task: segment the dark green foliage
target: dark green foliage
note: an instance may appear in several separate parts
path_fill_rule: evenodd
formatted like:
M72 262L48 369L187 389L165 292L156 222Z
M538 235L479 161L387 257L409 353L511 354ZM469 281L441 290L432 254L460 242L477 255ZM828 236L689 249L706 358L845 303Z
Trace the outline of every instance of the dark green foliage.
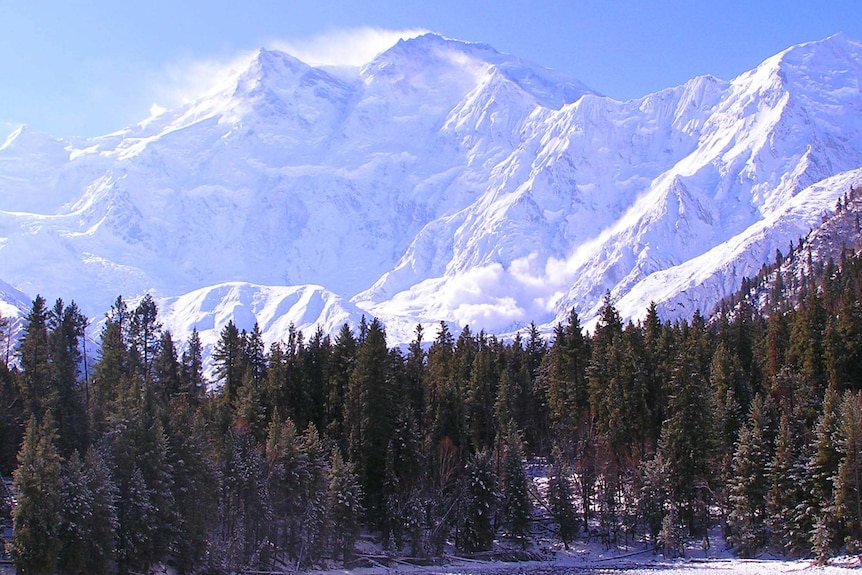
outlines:
M163 331L160 337L152 367L152 387L158 401L164 404L182 392L182 376L181 365L177 356L176 347L169 331Z
M567 549L569 543L573 541L578 532L578 522L575 509L573 491L571 483L571 471L563 464L562 459L557 455L549 471L548 494L548 507L558 529L558 535Z
M733 460L732 480L729 487L731 510L727 522L728 540L741 556L751 557L767 543L767 499L769 491L768 470L773 457L769 450L771 444L769 415L759 395L754 401L749 419L740 432Z
M707 527L711 488L710 484L714 478L714 454L715 445L712 395L708 385L708 335L702 322L696 315L691 326L683 324L682 331L684 342L675 362L670 383L668 418L663 428L659 446L659 451L669 470L669 484L673 500L678 504L679 518L692 535L701 535Z
M808 480L805 470L805 439L802 435L800 422L791 420L787 413L782 413L774 451L774 457L770 468L771 484L767 502L768 525L772 545L777 548L793 555L806 555L810 550L810 533L813 527L810 523L808 514L803 512L808 506L807 488Z
M343 451L347 449L344 426L344 412L351 374L355 363L357 344L356 340L348 324L344 324L338 334L332 347L329 362L329 369L325 385L326 402L325 415L325 429L328 437L339 443Z
M109 466L98 450L90 448L84 459L84 473L86 488L91 504L90 513L91 523L80 526L86 535L80 539L86 539L84 546L86 552L82 554L85 558L84 573L99 574L109 572L110 561L113 556L116 539L117 519L116 509L117 497L117 490L111 478Z
M247 565L267 541L271 514L271 505L267 490L267 469L264 455L248 428L241 426L230 430L227 434L222 475L221 513L222 531L221 535L227 564L235 568Z
M456 536L456 546L459 551L470 553L490 549L496 533L494 518L499 500L499 494L497 490L497 478L493 469L491 453L487 452L480 452L469 457L462 484L459 519Z
M532 510L530 498L529 481L523 462L523 449L520 435L511 422L503 440L503 464L501 480L501 495L500 510L504 519L504 524L509 535L521 541L526 546L527 537L530 531Z
M13 512L14 528L15 535L11 548L17 571L23 575L52 575L58 566L58 559L63 545L61 527L63 516L62 483L60 458L55 445L56 432L50 412L43 415L43 421L40 426L34 417L30 418L22 447L18 457L19 466L13 475L18 502Z
M840 413L840 439L838 445L841 460L837 475L834 479L835 499L835 515L839 530L838 535L853 553L862 549L862 405L859 394L848 393L843 398Z
M22 373L18 380L25 411L28 417L35 417L39 422L53 399L53 395L50 383L52 378L50 352L48 337L48 312L44 298L37 296L27 317L23 336L18 351Z
M496 340L481 334L476 340L476 348L471 363L470 375L466 380L465 403L466 415L471 444L474 450L487 450L492 449L496 433L494 407L499 378L499 370L495 360L496 352L494 348Z
M355 473L350 465L344 462L339 451L336 447L331 453L327 492L327 505L328 531L334 557L340 556L345 565L350 561L355 543L358 538L363 511L361 502L362 498L361 488Z
M24 432L24 422L21 407L22 400L16 381L15 374L7 368L5 364L0 363L0 475L10 476L17 465L17 454L20 447Z
M180 388L179 393L191 407L199 407L204 395L206 384L203 371L203 348L198 331L194 328L189 338L181 357L180 372Z
M83 452L88 448L88 425L86 411L86 393L81 381L79 368L82 360L80 345L87 321L73 302L67 306L59 298L48 315L48 330L49 358L51 367L50 392L48 399L48 406L52 411L58 430L58 446L61 456L68 457L75 450Z
M386 455L389 444L394 432L398 405L398 388L394 381L383 328L378 320L374 319L366 331L366 337L358 348L355 366L351 374L345 410L345 423L347 427L349 461L355 466L365 497L365 503L368 519L374 525L382 527L384 520L384 494L382 490L385 483Z
M171 495L175 512L176 527L170 545L170 552L180 572L192 572L201 561L205 554L210 533L216 524L218 505L218 484L214 463L210 457L204 432L188 410L178 407L174 412L171 421L172 428L166 432L168 442L167 464L172 473Z
M656 550L660 548L660 540L665 524L665 519L673 507L673 502L670 487L670 469L660 453L649 460L643 462L641 466L640 493L638 512L642 522L645 533L653 543Z
M327 523L327 495L329 487L329 464L327 450L314 427L310 425L299 438L297 447L299 456L298 467L300 490L298 494L300 503L298 517L301 527L297 557L297 564L304 565L319 558L322 554L326 543ZM345 539L350 535L345 533Z
M239 331L233 321L229 321L227 325L222 329L220 338L213 350L212 359L215 367L214 372L216 379L222 386L221 394L228 404L233 401L240 386L244 372L243 355L245 344L245 338Z
M80 573L102 574L108 572L109 560L112 556L117 522L115 508L116 492L107 467L96 451L90 450L83 461L76 451L63 467L62 476L62 491L63 517L60 527L62 546L59 558L60 572L76 575Z
M158 353L161 325L158 320L158 312L156 304L151 295L147 294L141 300L138 305L130 314L128 324L128 333L127 337L132 365L146 385L150 384L153 375L153 363Z
M543 371L546 399L548 406L553 433L559 437L575 437L579 434L584 419L589 410L589 392L586 377L589 358L589 350L576 313L572 311L569 316L569 322L564 326L559 324L555 329L555 337L548 354Z

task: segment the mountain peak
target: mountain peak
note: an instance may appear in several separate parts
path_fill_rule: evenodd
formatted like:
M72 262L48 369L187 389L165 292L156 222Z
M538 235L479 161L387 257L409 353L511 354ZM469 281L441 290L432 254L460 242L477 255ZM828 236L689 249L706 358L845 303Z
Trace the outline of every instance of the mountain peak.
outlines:
M279 84L287 80L294 79L308 71L312 67L286 52L261 48L257 51L244 72L240 75L239 86L245 86L269 83Z
M825 39L797 44L766 60L763 64L785 71L795 71L807 75L813 71L817 73L830 72L835 68L842 69L855 67L858 71L862 66L859 62L862 57L862 44L850 38L843 32L839 32Z
M493 67L504 77L532 96L541 106L559 110L562 106L575 102L584 94L599 94L576 79L564 74L499 51L487 44L468 42L448 38L435 33L427 33L410 39L400 40L393 47L377 56L365 69L366 74L375 75L402 76L408 73L415 73L416 69L442 66L458 70L487 70Z
M47 144L52 144L63 145L59 140L26 124L20 124L13 131L9 133L2 144L0 144L0 150L5 150L15 148L38 146L43 146Z

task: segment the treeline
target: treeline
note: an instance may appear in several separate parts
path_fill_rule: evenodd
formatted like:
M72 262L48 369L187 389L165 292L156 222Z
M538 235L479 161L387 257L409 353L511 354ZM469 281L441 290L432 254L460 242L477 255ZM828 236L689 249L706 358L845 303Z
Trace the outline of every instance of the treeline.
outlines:
M282 569L336 560L349 564L359 532L367 529L390 551L412 556L436 556L452 541L464 553L486 550L501 536L526 546L530 542L532 507L538 503L551 512L557 535L567 544L578 537L599 537L608 543L641 538L670 553L718 523L739 555L752 555L764 548L823 559L840 550L857 552L862 540L862 259L851 253L827 265L766 316L742 298L710 320L696 312L689 320L662 323L653 304L641 323L624 323L608 296L593 334L585 333L574 310L546 342L535 327L509 343L465 328L457 337L442 323L429 347L420 326L407 350L389 349L381 322L362 322L355 332L345 325L333 339L319 331L306 340L298 330L266 350L258 327L247 333L228 323L213 351L214 386L204 380L201 342L195 331L179 352L170 332L161 328L155 303L147 296L132 310L119 298L103 326L99 361L83 370L83 318L75 306L35 299L19 347L16 367L0 368L0 471L13 474L18 496L12 552L23 574L133 572L163 560L185 573L197 570ZM548 490L538 494L525 471L525 456L548 457Z

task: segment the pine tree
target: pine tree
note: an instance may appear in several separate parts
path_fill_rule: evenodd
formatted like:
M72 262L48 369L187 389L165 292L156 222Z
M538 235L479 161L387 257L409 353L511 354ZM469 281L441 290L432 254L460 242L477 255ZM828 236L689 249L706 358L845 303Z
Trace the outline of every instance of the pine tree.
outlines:
M58 448L62 457L68 457L74 451L84 452L88 445L88 425L86 413L85 394L81 384L79 367L82 359L79 343L84 334L83 327L87 322L74 303L65 306L62 300L58 299L48 314L48 339L51 374L50 384L51 390L47 405L51 410L58 429Z
M840 533L850 552L862 551L862 406L859 395L847 392L842 401L840 415L840 439L838 444L841 461L835 481L835 517L840 527Z
M394 431L395 417L398 411L397 386L393 385L390 369L390 357L386 347L385 332L376 317L367 328L365 340L359 346L355 366L351 374L346 407L345 420L348 432L349 460L356 468L365 497L365 505L369 521L377 527L382 527L385 518L383 488L387 448Z
M832 552L840 543L838 536L839 529L835 516L835 499L833 478L837 475L841 458L838 448L838 441L840 421L840 398L836 390L831 385L826 391L823 402L823 409L814 431L814 437L806 472L809 481L810 491L806 501L807 505L803 506L799 515L799 522L814 525L812 543L816 555L822 558Z
M422 341L424 331L421 324L417 324L415 331L415 337L410 343L405 361L405 388L402 393L415 417L420 419L416 423L421 425L421 419L425 411L426 402L425 377L425 360L426 356Z
M657 539L658 547L667 558L674 558L684 555L684 548L686 537L686 533L681 521L677 507L673 502L662 520L662 526Z
M153 363L158 353L161 328L161 324L158 320L158 311L156 303L151 294L146 294L130 315L128 325L128 341L134 368L137 369L145 385L149 385L153 375Z
M180 573L192 572L200 563L206 552L210 533L215 526L217 514L217 476L213 462L209 455L205 436L200 424L193 420L191 409L177 409L169 420L170 428L164 432L168 441L167 459L168 468L172 470L171 496L174 506L176 526L171 543L171 554Z
M463 446L466 433L466 427L462 392L459 387L456 373L454 353L454 340L445 322L441 322L437 336L427 352L427 376L425 380L427 392L425 427L428 431L430 442L434 445L438 445L447 438L457 447Z
M409 401L404 400L397 414L394 433L387 447L384 481L384 499L385 517L382 529L385 544L400 550L405 536L409 536L411 542L416 548L419 534L417 530L421 527L421 517L417 516L417 500L421 487L423 476L423 467L422 438L418 429L419 422L413 413Z
M567 437L576 438L589 407L587 372L587 366L589 359L589 350L581 329L577 312L571 310L566 326L559 324L555 329L555 336L549 352L544 370L546 374L546 392L553 434L559 439Z
M19 465L13 475L17 497L17 505L13 510L14 536L11 548L17 571L23 575L50 575L55 572L62 545L60 528L63 516L62 486L60 457L55 446L56 433L51 415L48 411L43 418L42 424L38 425L35 417L31 416L18 458Z
M153 391L157 401L166 406L170 399L181 392L181 366L170 330L166 330L161 333L157 347L156 354L152 363L152 381Z
M670 470L661 453L657 453L653 458L645 461L641 465L640 496L638 500L638 513L642 520L647 534L652 541L656 550L660 548L660 539L662 531L665 526L665 519L672 507L672 503L669 479Z
M532 511L530 502L529 481L523 462L523 449L520 435L514 427L514 423L510 422L503 443L503 471L501 479L502 490L501 509L508 532L513 537L521 541L525 547L530 527Z
M637 443L632 426L637 415L628 402L640 403L634 390L636 377L634 367L628 364L622 321L608 293L604 300L598 324L592 340L590 365L588 369L589 381L590 405L598 439L596 463L598 473L602 480L597 484L598 505L601 531L609 535L617 529L619 497L621 489L621 477L626 474L633 446ZM640 409L642 415L646 410Z
M668 418L662 430L659 451L669 467L672 498L677 505L680 517L693 536L702 534L708 522L710 485L714 476L714 454L715 446L712 395L708 387L709 348L703 318L696 314L690 327L683 325L689 332L682 335L684 342L677 356L670 384L671 389L667 414Z
M27 417L34 416L40 421L45 412L54 401L54 390L51 385L52 373L48 335L48 312L44 298L37 296L33 301L31 309L27 317L26 325L18 350L21 368L21 374L18 378L21 395L24 400L24 406Z
M84 477L91 507L89 517L90 523L78 526L86 533L80 539L84 541L86 551L82 553L85 560L83 572L94 575L101 575L109 572L110 560L113 558L118 524L116 507L117 489L111 477L108 465L98 450L91 448L84 457Z
M240 425L229 430L227 435L222 472L223 479L222 483L221 508L222 536L229 566L236 568L248 566L267 538L271 521L270 499L267 490L267 466L263 455L249 429Z
M231 319L221 331L220 338L213 349L212 358L214 365L214 373L217 379L222 385L222 395L228 404L233 401L241 384L244 371L243 359L244 339Z
M186 348L181 355L181 387L180 392L185 398L188 403L195 407L199 406L203 398L206 388L206 383L203 370L203 348L198 331L194 328L186 343Z
M496 512L499 496L496 488L497 480L491 461L491 454L487 452L480 452L469 457L461 489L462 500L456 538L456 546L460 551L469 553L488 550L492 545L496 531L493 519Z
M174 470L171 465L169 450L169 442L162 420L163 415L151 391L147 390L137 418L137 428L135 432L135 448L136 454L135 463L140 469L154 509L150 548L146 557L148 562L154 562L165 556L169 551L178 527L178 518L176 512L176 503L173 496Z
M769 490L767 475L769 463L772 459L772 454L767 450L770 443L768 414L760 396L753 403L748 423L741 429L733 460L733 470L730 489L730 501L732 508L728 518L727 526L730 542L741 556L751 557L767 543L767 497Z
M553 463L550 470L547 493L549 510L558 527L558 534L566 549L574 539L577 534L578 528L572 487L570 480L571 471L565 466L561 457L557 454L553 459Z
M349 385L350 378L356 359L357 342L348 324L343 324L334 342L330 362L330 370L327 381L326 418L325 428L328 437L339 442L342 451L346 453L347 446L344 440L346 434L343 428L344 422L344 411Z
M467 384L465 406L468 427L472 445L475 450L492 449L496 432L493 407L497 393L497 383L499 379L498 369L494 360L493 339L481 334L478 339L478 348L473 359L471 372Z
M258 442L262 442L265 438L268 422L267 403L264 390L258 378L254 377L251 371L247 371L242 380L242 384L232 405L232 411L234 415L234 425L240 425L248 428Z
M304 459L299 452L297 432L294 423L289 419L282 421L277 409L268 429L266 456L268 467L267 483L274 521L272 540L276 546L276 553L286 552L290 557L295 558L298 552L298 540L301 529L301 482L304 476Z
M297 564L301 566L306 565L322 556L325 546L328 480L329 474L327 453L325 447L313 425L309 425L300 437L297 445L302 463L300 479L300 497L301 507L299 517L301 528L297 558Z
M352 550L359 535L361 518L363 514L362 505L362 494L358 479L350 464L344 462L338 449L334 448L331 452L328 478L327 499L327 506L328 530L334 557L341 556L343 562L346 567L352 556Z
M113 530L116 526L116 517L113 513L113 500L106 506L96 480L109 480L107 476L95 477L103 469L87 469L76 451L63 466L61 495L63 506L62 522L60 524L60 537L62 541L59 562L60 571L64 573L104 573L107 566L107 559L112 548ZM110 534L108 539L98 537L104 532L96 523L105 523Z
M93 524L93 495L90 491L82 461L78 453L74 452L70 458L66 461L61 474L61 498L63 507L62 520L59 527L60 537L62 544L59 557L59 563L62 572L75 575L84 571L89 550L87 528Z
M325 335L322 329L318 326L301 353L301 363L300 363L303 385L307 392L309 400L308 419L317 429L324 430L327 424L326 415L327 388L329 376L330 360L332 353L332 348L329 337Z
M770 532L771 544L785 552L797 555L805 555L810 552L810 531L813 526L804 524L797 510L805 507L807 478L805 474L804 450L798 421L791 421L791 417L785 412L781 416L775 447L773 460L769 468L771 484L767 502L767 525Z
M131 379L129 369L130 359L123 338L121 324L108 318L103 328L101 335L101 356L94 369L93 390L91 397L90 415L93 431L96 436L104 434L109 426L109 422L117 416L122 417L122 407L126 402L124 396L125 390L129 388Z
M119 486L118 494L117 517L118 523L116 556L119 572L125 574L132 570L147 569L156 558L154 552L157 509L153 502L153 495L147 484L140 467L134 465L127 480Z
M17 465L17 454L21 445L24 432L24 422L21 407L22 401L19 389L15 380L15 375L4 364L0 362L0 474L10 476Z

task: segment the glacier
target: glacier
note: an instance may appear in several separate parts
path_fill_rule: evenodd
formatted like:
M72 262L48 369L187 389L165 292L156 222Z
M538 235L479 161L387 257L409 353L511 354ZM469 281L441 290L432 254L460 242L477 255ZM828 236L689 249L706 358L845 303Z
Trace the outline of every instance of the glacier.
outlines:
M0 144L0 281L1 314L21 317L29 296L74 300L89 317L101 317L119 294L130 300L149 292L158 299L163 324L179 339L196 327L210 346L228 319L247 329L258 323L268 344L286 338L290 329L335 331L345 322L355 325L362 315L380 317L392 344L410 341L419 323L432 338L440 321L503 335L514 333L534 321L547 331L574 308L587 326L594 324L605 293L610 293L625 318L638 319L654 300L663 318L672 319L710 308L791 241L808 232L862 174L862 44L842 34L789 48L729 82L708 76L624 103L598 93L574 79L483 45L427 34L399 42L358 68L312 66L280 51L259 50L240 72L191 102L100 138L60 139L20 126Z

